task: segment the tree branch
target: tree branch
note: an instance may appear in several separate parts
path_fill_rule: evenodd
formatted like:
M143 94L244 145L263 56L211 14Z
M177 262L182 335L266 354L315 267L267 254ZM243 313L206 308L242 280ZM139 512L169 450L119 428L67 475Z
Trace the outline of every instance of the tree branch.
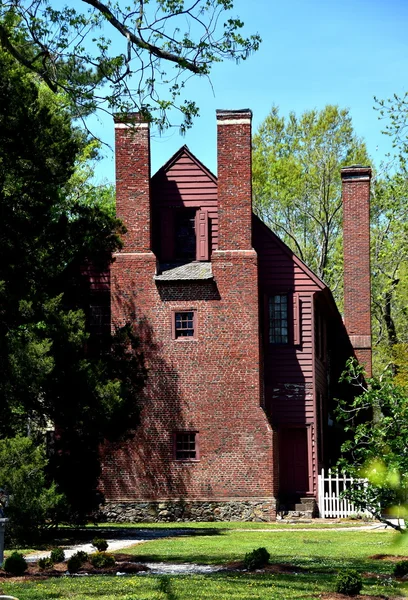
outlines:
M127 27L116 18L108 7L98 0L81 0L91 6L103 14L111 25L125 37L138 47L147 51L151 54L157 57L177 64L184 69L186 69L196 74L200 74L203 73L203 67L198 66L193 62L185 58L164 50L156 46L145 41L141 38L137 36Z
M54 93L58 91L58 86L49 78L45 71L37 69L32 62L27 60L13 45L10 40L10 35L6 28L0 23L0 42L4 49L8 51L17 61L31 71L35 73L40 76ZM36 57L45 56L44 52L42 52Z

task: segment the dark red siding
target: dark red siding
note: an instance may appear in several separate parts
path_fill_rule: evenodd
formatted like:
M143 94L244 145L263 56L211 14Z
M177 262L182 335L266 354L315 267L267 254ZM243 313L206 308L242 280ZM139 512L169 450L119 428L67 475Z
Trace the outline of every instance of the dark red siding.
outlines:
M309 270L259 219L254 218L253 229L253 242L258 253L260 292L264 299L264 307L269 296L277 294L288 294L290 327L288 344L271 345L268 339L268 311L263 307L263 333L265 406L272 424L279 431L281 438L289 431L295 431L299 427L304 426L302 435L308 438L308 456L304 458L310 466L311 492L316 492L318 468L314 445L316 434L315 388L316 384L314 356L314 296L325 286ZM281 439L280 446L280 453L287 442ZM280 481L284 483L288 480L281 473ZM280 469L284 468L280 458Z
M214 175L209 171L191 154L187 148L183 147L171 160L168 164L161 168L152 179L152 202L154 209L154 219L161 223L156 225L155 229L162 238L171 235L171 226L172 210L179 208L193 208L205 210L208 216L208 226L210 238L210 250L215 251L218 246L218 216L217 181Z

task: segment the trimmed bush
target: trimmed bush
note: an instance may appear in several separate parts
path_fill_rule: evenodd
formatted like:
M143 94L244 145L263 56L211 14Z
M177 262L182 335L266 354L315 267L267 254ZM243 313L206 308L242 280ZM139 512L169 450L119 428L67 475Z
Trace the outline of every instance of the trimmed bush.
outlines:
M53 563L59 563L64 561L65 559L65 553L63 549L58 547L52 550L50 554L50 558Z
M54 563L50 557L43 557L38 560L38 567L42 570L48 569L53 567Z
M402 577L408 574L408 560L402 560L404 561L397 562L394 566L393 572L394 576L398 577Z
M88 554L83 551L79 551L72 555L70 559L68 559L67 564L68 571L71 573L76 573L88 559Z
M336 583L335 592L350 596L354 596L359 594L362 588L363 584L361 575L355 570L350 569L343 572L344 573L339 573L336 579Z
M270 556L269 552L263 547L253 550L245 555L244 560L245 567L249 570L253 570L261 568L265 566L269 562Z
M105 539L101 538L94 538L92 542L92 545L100 552L106 551L108 547L108 543Z
M96 568L101 568L110 567L115 565L115 557L110 554L103 552L98 552L90 556L90 561L92 565Z
M27 563L23 555L15 550L5 561L4 564L4 568L6 572L11 574L15 576L19 576L23 574L27 569Z

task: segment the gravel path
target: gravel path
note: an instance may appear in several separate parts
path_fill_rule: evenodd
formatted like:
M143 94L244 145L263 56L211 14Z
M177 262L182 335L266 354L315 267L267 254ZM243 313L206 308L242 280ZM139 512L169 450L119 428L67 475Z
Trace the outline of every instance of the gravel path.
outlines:
M192 529L165 529L161 530L141 529L135 529L134 537L130 537L128 529L126 538L117 537L112 539L106 538L108 545L108 551L111 552L119 550L142 543L162 538L181 536L192 534ZM84 551L88 553L96 552L95 548L89 541L88 543L78 544L74 546L64 547L64 550L66 559L70 558L73 554L79 551ZM26 556L27 562L34 562L40 558L49 555L49 551L42 551L30 554Z

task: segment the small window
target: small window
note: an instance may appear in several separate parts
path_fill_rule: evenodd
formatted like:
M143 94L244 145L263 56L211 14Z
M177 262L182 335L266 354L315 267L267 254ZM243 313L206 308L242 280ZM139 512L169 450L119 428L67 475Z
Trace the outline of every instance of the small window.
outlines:
M89 308L89 322L90 330L95 334L102 334L108 327L108 332L110 328L110 315L109 306L103 306L99 305L93 306L91 305Z
M174 455L176 460L198 460L198 432L178 432L174 434Z
M288 296L285 294L271 296L269 299L269 342L272 344L287 344L289 340L288 339Z
M173 314L173 339L194 339L196 336L196 311L175 311Z

